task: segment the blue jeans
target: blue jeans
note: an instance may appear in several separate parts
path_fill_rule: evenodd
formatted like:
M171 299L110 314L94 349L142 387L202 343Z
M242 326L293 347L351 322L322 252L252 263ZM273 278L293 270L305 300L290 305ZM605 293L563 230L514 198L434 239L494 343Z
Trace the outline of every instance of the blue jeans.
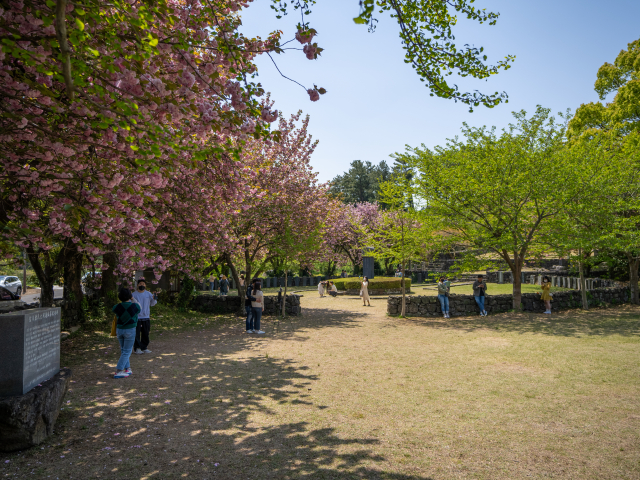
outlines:
M121 355L117 365L117 370L119 371L124 370L131 367L129 361L134 343L136 335L136 328L122 329L116 328L117 337L121 348Z
M210 282L210 291L213 292L214 290L214 282Z
M260 324L262 313L262 307L252 307L252 313L254 328L254 330L260 330Z
M254 328L253 314L252 307L250 306L245 306L246 314L247 314L246 323L246 329L247 331L255 329Z
M449 311L449 298L445 295L438 295L438 298L440 302L441 306L442 313L448 313Z
M483 296L474 296L474 298L480 309L480 311L481 313L485 311L484 302L485 304L485 297Z

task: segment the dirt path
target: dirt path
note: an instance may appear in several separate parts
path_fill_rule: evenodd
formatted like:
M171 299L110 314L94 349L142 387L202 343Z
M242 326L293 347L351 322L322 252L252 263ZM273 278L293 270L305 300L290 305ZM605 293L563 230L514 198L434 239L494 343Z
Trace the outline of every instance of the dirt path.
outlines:
M640 478L639 339L638 309L630 308L579 317L532 318L503 315L484 319L396 319L385 315L386 299L373 298L371 307L363 307L357 297L321 298L311 293L303 298L304 317L287 321L264 320L265 336L246 335L241 319L211 328L152 337L152 354L132 357L133 377L115 381L110 375L119 354L117 346L93 350L65 342L65 355L75 373L57 434L41 448L11 455L0 455L1 478L246 479L396 479L505 478Z

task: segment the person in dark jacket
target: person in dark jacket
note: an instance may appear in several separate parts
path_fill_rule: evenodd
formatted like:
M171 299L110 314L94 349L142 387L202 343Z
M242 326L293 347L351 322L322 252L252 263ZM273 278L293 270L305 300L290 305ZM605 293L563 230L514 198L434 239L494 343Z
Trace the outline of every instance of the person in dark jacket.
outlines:
M478 275L477 280L474 282L472 287L473 289L474 298L480 309L480 315L484 316L488 315L485 309L485 299L487 287L486 283L483 278L483 275Z
M253 295L252 297L252 293L255 283L259 280L255 279L247 286L245 305L245 310L247 315L246 322L246 333L255 333L254 325L254 321L252 308L252 304L251 302L257 300Z
M117 318L116 327L116 333L121 349L121 355L116 368L115 379L126 378L132 374L129 361L132 351L136 335L136 328L138 320L138 315L141 311L141 306L134 300L131 291L126 288L121 288L118 295L120 303L111 308Z

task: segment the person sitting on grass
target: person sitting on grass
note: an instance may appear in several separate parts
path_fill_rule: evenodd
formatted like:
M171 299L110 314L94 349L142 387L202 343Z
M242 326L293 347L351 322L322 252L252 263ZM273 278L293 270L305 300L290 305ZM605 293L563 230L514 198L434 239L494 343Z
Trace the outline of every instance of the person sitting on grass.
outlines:
M335 286L334 282L329 282L330 287L329 288L329 294L334 297L336 297L338 293L336 285Z
M546 308L545 314L551 314L551 296L550 292L551 284L548 276L543 277L543 282L541 286L542 292L538 292L541 294L541 299L544 301Z
M472 287L473 289L474 298L480 309L480 316L486 316L487 314L485 307L485 296L487 288L486 282L484 280L482 275L478 275L477 280L474 282Z
M128 288L123 288L119 291L118 296L120 303L114 306L112 310L116 316L117 320L116 325L116 333L121 349L121 355L116 368L114 379L126 378L132 374L129 361L132 351L136 335L136 328L139 314L141 310L140 306L133 298L132 294Z

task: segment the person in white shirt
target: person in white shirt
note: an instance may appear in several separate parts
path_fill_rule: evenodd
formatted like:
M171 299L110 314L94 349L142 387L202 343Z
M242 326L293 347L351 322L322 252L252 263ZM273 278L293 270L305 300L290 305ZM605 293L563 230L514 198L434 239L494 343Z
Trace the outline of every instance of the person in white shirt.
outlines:
M338 292L336 285L335 286L334 282L330 282L329 284L330 286L329 290L329 294L333 297L336 297Z
M141 311L138 317L138 322L136 328L136 333L133 350L135 354L152 353L148 348L149 343L150 323L150 307L157 304L156 295L146 290L146 282L144 278L140 278L137 283L137 290L132 292L133 298L140 305Z
M318 291L321 298L324 297L325 289L325 283L324 281L320 281L318 284Z
M256 300L251 302L253 317L253 323L254 328L253 333L262 334L266 333L260 329L260 323L262 314L264 310L264 295L261 289L261 285L259 282L255 282L252 295Z

